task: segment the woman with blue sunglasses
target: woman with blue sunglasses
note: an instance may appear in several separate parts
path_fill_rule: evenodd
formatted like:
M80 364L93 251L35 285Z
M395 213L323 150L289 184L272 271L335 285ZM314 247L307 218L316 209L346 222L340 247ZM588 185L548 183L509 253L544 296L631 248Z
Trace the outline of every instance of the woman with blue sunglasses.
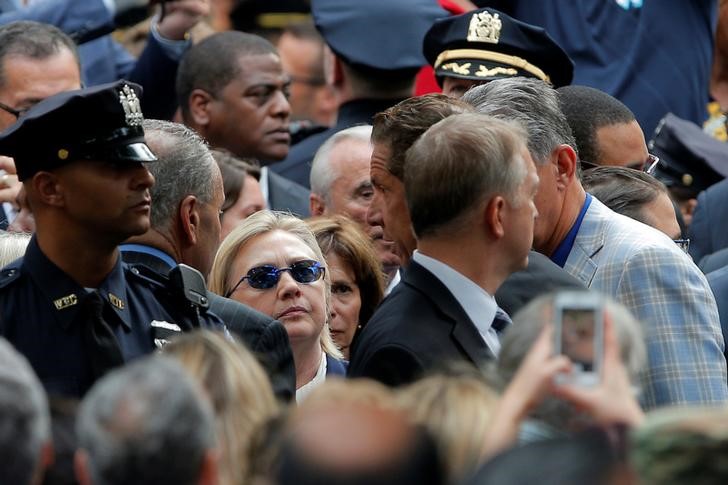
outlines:
M314 236L303 221L289 214L270 211L262 211L249 216L223 240L214 261L208 280L210 290L240 302L281 321L287 330L293 353L296 370L296 397L299 401L328 376L345 374L341 353L332 340L328 324L330 313L330 282L323 256Z

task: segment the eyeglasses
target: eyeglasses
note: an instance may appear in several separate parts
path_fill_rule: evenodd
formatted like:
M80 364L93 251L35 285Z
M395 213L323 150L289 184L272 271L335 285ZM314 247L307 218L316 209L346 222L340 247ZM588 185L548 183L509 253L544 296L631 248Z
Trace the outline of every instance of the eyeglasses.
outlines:
M17 118L19 118L19 117L30 109L30 107L20 109L20 110L16 109L4 104L5 103L0 103L0 109L1 109L7 112Z
M673 240L683 252L688 253L689 250L690 240L689 238L684 238L680 239L677 239Z
M275 287L279 281L282 273L288 270L296 282L306 284L312 283L320 279L325 274L325 269L319 262L311 260L304 260L291 264L291 267L282 268L278 268L272 265L264 265L250 269L224 297L230 297L244 280L248 280L249 285L253 288L262 290Z
M646 166L647 167L644 171L648 174L650 175L654 175L655 171L660 160L659 157L655 156L656 155L649 154L648 159Z

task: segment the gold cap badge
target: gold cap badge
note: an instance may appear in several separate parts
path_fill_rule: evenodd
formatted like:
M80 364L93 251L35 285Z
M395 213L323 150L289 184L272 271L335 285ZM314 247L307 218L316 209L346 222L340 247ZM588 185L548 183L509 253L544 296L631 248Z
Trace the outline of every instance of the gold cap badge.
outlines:
M497 44L501 33L502 23L498 13L492 14L488 11L473 14L471 18L468 30L467 41L491 43Z
M58 158L61 160L65 160L68 158L69 154L68 150L64 149L59 149L57 153Z
M693 182L693 176L690 174L684 174L682 177L682 181L683 185L687 186L691 186Z
M143 115L141 110L140 101L133 89L125 84L119 94L120 102L125 113L125 120L128 126L141 126L143 119Z

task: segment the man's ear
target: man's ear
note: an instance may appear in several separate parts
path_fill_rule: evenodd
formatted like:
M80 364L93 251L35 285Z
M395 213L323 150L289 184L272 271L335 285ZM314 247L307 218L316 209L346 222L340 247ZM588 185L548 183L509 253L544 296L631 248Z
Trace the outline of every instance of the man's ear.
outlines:
M498 195L493 197L486 203L482 212L485 226L489 238L500 239L504 236L505 232L504 222L505 216L506 200L501 196Z
M575 179L577 175L577 171L578 157L574 149L570 146L566 144L561 144L556 147L552 153L552 160L556 165L558 171L556 179L559 189L564 189L570 185Z
M198 88L193 90L188 98L189 114L193 123L198 126L205 127L210 124L210 121L212 117L210 113L211 104L214 99L210 93Z
M310 212L311 216L319 216L324 214L326 209L326 205L322 197L317 194L311 193L309 202L310 208Z
M200 206L200 201L193 195L188 195L181 202L178 209L179 218L180 238L181 243L187 246L193 246L197 244L199 236L200 224L200 216L199 212Z
M42 204L58 207L62 207L65 205L64 188L56 174L49 172L41 171L33 175L30 184L38 199Z

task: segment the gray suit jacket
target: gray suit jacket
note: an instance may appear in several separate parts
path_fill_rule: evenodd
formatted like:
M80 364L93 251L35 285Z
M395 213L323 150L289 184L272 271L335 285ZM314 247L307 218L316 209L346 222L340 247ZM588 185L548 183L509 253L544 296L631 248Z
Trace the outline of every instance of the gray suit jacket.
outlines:
M642 324L648 355L648 367L641 382L643 390L642 402L648 408L672 404L722 404L728 401L728 387L726 383L726 361L723 355L724 344L715 300L705 277L689 257L678 248L665 234L627 217L615 213L594 198L584 218L564 268L587 285L590 289L600 291L625 305Z

